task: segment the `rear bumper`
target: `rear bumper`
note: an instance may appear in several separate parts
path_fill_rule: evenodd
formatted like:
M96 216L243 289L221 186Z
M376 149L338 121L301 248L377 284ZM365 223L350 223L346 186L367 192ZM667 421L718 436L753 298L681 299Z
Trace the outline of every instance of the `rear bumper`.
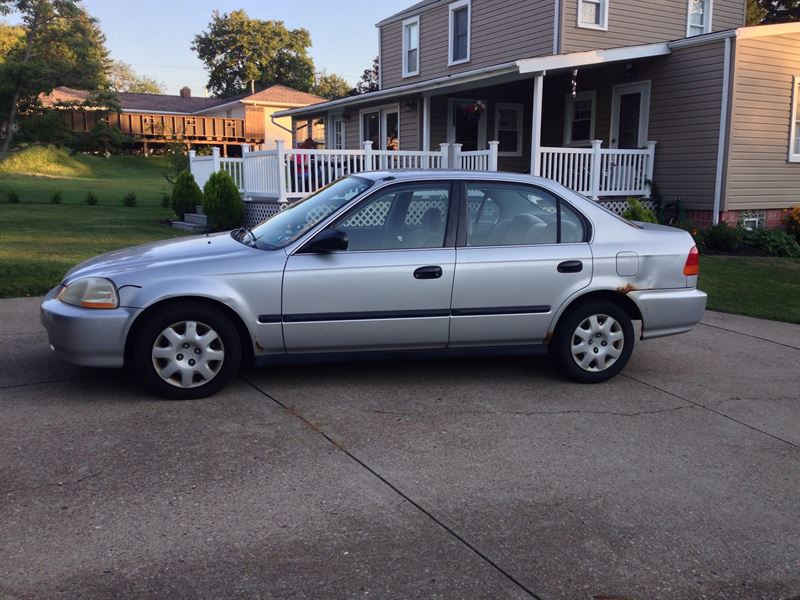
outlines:
M639 306L643 322L641 339L648 339L683 333L689 331L702 319L706 304L707 294L694 288L682 288L680 289L635 291L628 294Z
M128 308L120 308L109 310L86 309L65 304L54 298L59 288L55 288L43 299L40 316L41 321L47 332L51 347L56 354L65 361L81 366L96 367L122 367L124 363L125 340L131 324L140 309Z

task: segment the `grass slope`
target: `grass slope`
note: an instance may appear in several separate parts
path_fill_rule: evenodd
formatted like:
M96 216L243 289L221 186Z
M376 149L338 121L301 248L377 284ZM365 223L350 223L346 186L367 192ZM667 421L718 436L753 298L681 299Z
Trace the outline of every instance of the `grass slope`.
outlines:
M58 283L65 272L79 262L103 252L151 241L183 235L178 231L157 221L173 217L171 209L161 207L162 194L170 192L170 186L163 176L164 164L158 159L129 156L115 156L108 159L81 155L71 156L66 152L49 148L29 148L10 157L0 165L0 297L41 295ZM122 199L129 191L137 194L137 206L132 208L122 206ZM99 197L99 205L90 206L85 203L86 193L91 190ZM9 190L17 191L21 200L20 204L7 204L6 197ZM61 195L61 204L51 204L51 197L57 190ZM47 176L29 175L33 168Z

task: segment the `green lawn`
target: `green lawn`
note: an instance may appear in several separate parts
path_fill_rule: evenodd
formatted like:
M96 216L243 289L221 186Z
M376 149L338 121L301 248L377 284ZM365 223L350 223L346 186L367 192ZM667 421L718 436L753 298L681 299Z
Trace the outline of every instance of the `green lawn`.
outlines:
M708 309L713 310L781 321L800 323L800 260L783 258L718 256L702 255L701 260L699 283L698 287L708 294Z
M70 157L66 153L37 148L32 152L15 155L0 165L0 297L41 295L58 283L65 272L77 263L100 253L123 247L176 236L183 233L157 221L173 217L172 210L161 206L162 195L172 188L163 176L165 165L158 159L128 156L110 157ZM137 194L137 207L124 207L121 200L129 191ZM98 196L99 202L95 207L87 205L84 198L91 189ZM20 204L7 204L7 193L11 189L20 195ZM51 198L55 191L61 192L61 204L51 204ZM26 174L32 169L48 172L49 176L34 176Z

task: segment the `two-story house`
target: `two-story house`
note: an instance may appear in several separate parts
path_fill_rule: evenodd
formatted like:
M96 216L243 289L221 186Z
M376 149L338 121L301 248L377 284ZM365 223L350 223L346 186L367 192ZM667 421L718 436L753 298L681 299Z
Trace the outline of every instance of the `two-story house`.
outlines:
M702 225L721 219L746 225L776 225L784 208L800 203L800 24L744 27L746 0L425 0L376 24L380 33L380 91L277 113L294 119L295 125L324 119L328 148L358 148L369 139L377 149L428 150L442 143L459 143L464 150L484 148L491 139L499 142L499 168L575 181L587 167L571 158L570 149L594 147L627 149L656 145L652 178L664 200L680 199L690 218ZM626 164L603 164L603 177L625 177Z

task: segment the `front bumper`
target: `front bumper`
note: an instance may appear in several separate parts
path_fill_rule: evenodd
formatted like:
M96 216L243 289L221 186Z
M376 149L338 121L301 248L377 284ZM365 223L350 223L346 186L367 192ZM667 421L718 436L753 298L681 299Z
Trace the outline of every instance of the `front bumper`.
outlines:
M707 294L694 288L683 288L679 289L633 291L628 294L637 304L642 314L643 325L641 339L648 339L683 333L689 331L702 319L706 304Z
M42 300L40 316L41 321L47 332L51 347L58 356L66 361L80 366L97 367L122 367L124 363L124 354L126 338L131 325L140 309L123 307L107 310L81 308L65 304L55 298L61 286L50 291Z

